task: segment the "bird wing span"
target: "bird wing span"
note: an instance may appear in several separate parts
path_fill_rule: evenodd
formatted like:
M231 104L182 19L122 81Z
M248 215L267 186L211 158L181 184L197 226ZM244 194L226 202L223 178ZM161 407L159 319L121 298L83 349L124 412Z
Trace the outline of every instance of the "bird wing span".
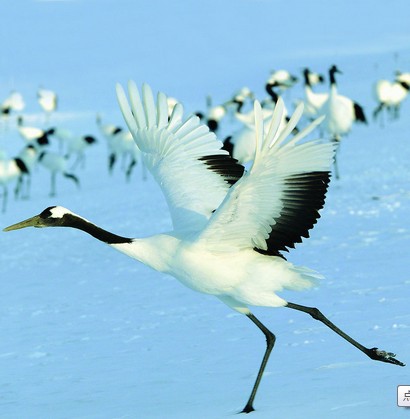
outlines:
M178 102L169 117L167 98L162 92L158 93L156 104L151 88L144 83L140 94L134 82L128 84L129 102L122 87L117 84L117 95L122 113L136 143L143 155L144 162L161 187L167 201L175 230L182 231L198 231L202 229L215 209L219 207L229 189L243 174L245 168L229 156L228 152L222 149L223 143L218 141L214 133L210 132L207 126L202 124L196 115L183 120L183 106Z
M283 129L279 129L284 107L283 100L279 99L266 135L264 135L263 119L260 104L255 102L256 151L253 166L230 190L220 207L212 216L207 226L197 239L208 247L216 251L251 248L268 255L282 256L279 251L287 250L304 237L308 237L308 233L320 216L318 212L323 206L326 192L330 177L330 170L335 151L335 145L331 143L322 143L318 140L300 141L322 121L323 117L319 118L292 138L288 138L303 113L303 104L299 105L289 122Z

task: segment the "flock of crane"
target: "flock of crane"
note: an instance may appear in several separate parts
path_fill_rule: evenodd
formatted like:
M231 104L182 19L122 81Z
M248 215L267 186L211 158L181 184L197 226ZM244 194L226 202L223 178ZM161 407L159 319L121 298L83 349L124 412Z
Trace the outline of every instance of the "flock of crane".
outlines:
M336 326L319 309L287 301L279 294L283 289L297 291L313 287L322 276L310 268L295 265L286 259L286 252L307 237L319 218L324 204L334 159L339 143L355 121L366 122L365 114L360 105L338 93L336 83L337 66L332 66L329 71L330 90L319 105L306 97L306 105L299 103L288 120L284 101L277 90L296 81L282 72L273 74L265 86L270 98L265 101L254 100L253 109L240 115L250 135L250 154L239 153L240 135L233 135L223 144L212 131L217 131L227 108L234 105L236 114L241 114L247 99L254 95L245 88L230 101L199 115L184 115L183 106L160 92L155 96L150 86L144 84L140 89L131 80L126 90L119 84L116 89L119 105L131 136L141 151L145 165L162 190L171 215L174 230L141 238L126 237L110 232L62 206L48 207L38 214L7 227L3 231L17 230L29 227L69 227L81 230L116 250L158 271L172 276L191 289L217 298L231 309L245 316L262 332L266 339L266 348L253 386L242 413L254 412L254 401L276 339L275 335L251 311L251 306L282 307L303 312L322 323L372 360L403 366L394 353L363 345ZM311 85L321 78L305 70L305 87L310 98L314 97ZM305 138L321 124L327 139L311 139ZM304 112L308 118L315 118L313 122L299 125ZM114 137L124 131L113 128ZM245 166L249 157L251 161L246 171Z
M52 114L58 110L58 98L56 93L40 87L37 92L38 103L44 113L45 128L27 125L23 111L25 107L24 97L18 92L14 91L0 104L1 129L0 134L0 184L2 188L2 212L7 210L9 184L14 184L14 195L16 199L27 199L30 194L31 177L35 168L38 164L50 172L51 179L50 196L56 195L56 177L62 176L80 186L78 169L84 167L87 149L98 141L95 135L77 135L68 129L50 124ZM299 78L285 70L273 71L265 83L266 98L261 100L264 121L270 120L279 97L286 96L302 78L303 88L303 97L293 101L294 106L300 102L304 103L304 116L309 122L322 115L326 118L320 126L320 135L338 144L351 131L353 123L368 123L368 118L362 106L354 100L340 94L337 87L336 76L341 71L334 65L329 68L328 74L329 88L325 89L316 87L325 82L325 76L311 71L306 67ZM223 103L214 105L208 96L206 109L196 113L205 124L223 140L225 149L242 165L246 165L252 161L255 150L255 127L252 103L256 95L248 88L244 87ZM100 134L105 140L108 152L108 170L111 174L115 165L119 160L128 181L137 163L141 161L141 154L128 129L116 124L107 124L103 122L101 116L97 114L96 123ZM385 112L391 119L398 118L401 104L408 94L410 87L410 73L397 72L392 80L380 80L373 86L376 104L373 114L373 120L380 120ZM3 148L8 132L8 126L13 116L18 134L23 140L20 151L10 159ZM169 116L177 101L169 96L168 101ZM285 106L281 128L289 121L288 112ZM339 178L336 154L334 162L334 174ZM145 167L141 164L143 172L142 178L146 177ZM51 147L52 143L59 146Z

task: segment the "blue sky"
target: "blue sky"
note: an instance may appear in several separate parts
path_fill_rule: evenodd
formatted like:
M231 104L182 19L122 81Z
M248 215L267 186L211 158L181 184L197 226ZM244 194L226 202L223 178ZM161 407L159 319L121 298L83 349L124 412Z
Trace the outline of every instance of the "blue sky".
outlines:
M0 17L0 34L2 41L0 93L3 97L13 88L25 91L27 95L40 84L64 93L62 105L84 109L95 108L100 101L103 108L115 107L114 83L132 78L156 85L177 97L181 95L189 101L210 93L223 96L254 80L263 80L271 69L284 67L298 71L304 65L322 68L352 55L380 54L393 65L410 65L410 60L404 56L410 52L410 31L408 23L410 4L405 0L398 0L387 3L383 1L329 1L209 0L205 2L155 0L151 1L113 0L15 0L2 2Z

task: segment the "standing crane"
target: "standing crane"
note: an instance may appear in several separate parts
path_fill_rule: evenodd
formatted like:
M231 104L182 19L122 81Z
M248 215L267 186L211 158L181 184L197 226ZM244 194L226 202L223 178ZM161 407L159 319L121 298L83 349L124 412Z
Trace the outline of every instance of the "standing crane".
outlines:
M182 105L177 102L169 118L166 95L158 92L156 103L151 88L144 83L141 96L135 83L129 82L129 102L123 88L117 84L117 94L120 106L129 129L143 156L146 165L161 187L169 207L174 227L173 231L144 238L129 238L112 233L63 207L57 206L47 208L38 215L8 227L4 231L16 230L27 227L69 227L79 229L119 251L158 271L171 275L193 290L214 296L234 310L244 315L259 328L266 338L266 349L253 387L242 413L254 411L254 400L276 339L274 334L251 312L249 306L284 307L307 313L327 326L372 359L402 366L393 353L373 348L366 348L335 326L317 308L304 306L284 300L277 293L284 289L301 290L312 287L322 276L309 268L294 265L285 259L283 253L309 235L309 231L320 217L319 210L323 207L335 151L335 143L315 140L300 141L316 127L320 120L311 124L292 137L288 138L303 113L303 104L299 105L285 128L279 131L284 105L282 99L278 100L266 135L260 103L254 102L256 144L254 161L248 172L222 148L222 143L194 114L184 120Z
M339 94L335 74L342 72L334 65L332 65L329 70L329 75L330 89L326 99L324 101L318 111L318 115L325 115L325 120L323 125L325 133L329 136L329 138L339 146L341 139L351 131L353 123L360 123L367 124L367 120L362 106L345 96ZM337 162L337 152L334 160L335 178L339 179L339 172Z

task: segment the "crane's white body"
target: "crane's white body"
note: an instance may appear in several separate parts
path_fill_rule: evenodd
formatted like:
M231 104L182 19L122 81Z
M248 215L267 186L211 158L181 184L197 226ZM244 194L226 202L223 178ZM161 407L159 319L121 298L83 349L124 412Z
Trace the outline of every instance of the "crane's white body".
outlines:
M85 162L86 152L89 147L95 142L95 138L91 136L83 135L79 135L75 133L68 129L59 127L54 130L53 136L57 138L60 142L60 149L62 150L64 145L65 151L65 156L67 159L73 157L74 155L74 159L72 165L73 168L80 164L84 166Z
M25 146L20 152L18 156L23 161L29 172L33 170L37 163L38 157L38 150L33 146Z
M21 173L21 171L16 163L15 159L4 159L0 160L0 183L5 186L6 185L17 178Z
M58 153L50 151L44 151L40 157L40 164L44 167L51 172L62 173L67 171L68 166L68 162L66 158L62 155Z
M343 136L347 135L350 131L354 122L367 123L366 117L362 107L351 99L338 93L335 75L336 73L340 73L339 69L334 64L329 70L330 90L326 100L318 111L319 115L326 116L323 125L324 130L332 140L339 141Z
M118 87L119 102L130 131L142 153L145 163L161 186L169 205L174 226L174 232L145 239L135 239L131 243L111 244L118 250L160 271L170 274L192 289L203 293L215 295L235 310L248 313L247 305L281 306L287 303L275 293L283 289L303 289L312 286L321 276L308 268L296 267L282 258L258 253L253 248L266 249L272 218L279 215L283 206L281 199L284 179L294 174L313 171L328 171L334 155L334 146L313 141L299 145L298 141L316 127L318 120L290 142L285 141L301 116L303 106L298 108L296 114L285 128L281 127L284 105L281 99L268 127L264 129L262 109L259 104L255 105L255 143L252 169L230 188L224 178L207 168L201 160L205 156L212 156L223 159L226 155L215 135L199 122L197 116L182 121L182 106L176 106L169 120L166 105L166 95L159 94L156 106L150 88L144 84L142 100L135 85L129 84L132 113L122 88Z
M85 151L89 148L90 144L86 141L84 136L76 135L74 135L67 141L66 146L66 150L68 154L76 154L83 159Z
M17 129L20 135L25 141L27 145L32 145L36 147L40 145L39 141L42 139L43 141L42 146L43 145L49 142L49 136L54 134L57 130L56 128L42 129L38 127L34 126L29 126L25 125L24 121L23 116L19 115L17 119Z
M392 82L388 80L382 79L375 84L374 91L376 99L379 103L383 103L387 107L393 106L391 107L399 106L401 103L408 95L409 90L405 88L402 84L396 81Z
M158 271L172 275L187 287L199 292L216 296L232 308L243 313L249 312L247 305L277 307L285 305L286 301L275 293L284 289L301 291L315 285L322 276L307 268L297 267L281 258L277 257L269 257L255 252L251 249L220 251L216 250L197 239L192 241L176 237L171 234L163 234L142 240L136 239L130 244L111 244L114 248L140 261ZM161 249L160 256L157 249Z
M16 197L20 196L25 198L29 198L30 194L31 182L31 175L38 162L39 149L32 145L28 145L22 149L18 155L18 158L22 161L25 168L24 173L23 170L18 178L16 186L15 193Z
M5 185L22 175L22 170L19 166L16 159L20 159L29 173L32 170L36 164L38 155L37 150L33 147L24 147L20 152L16 158L8 159L9 158L0 159L0 183Z
M48 89L40 88L39 88L37 92L38 103L43 110L45 112L49 114L50 113L56 110L57 106L57 94L53 91Z
M79 185L79 181L77 177L73 174L67 171L68 165L68 161L67 157L60 154L56 152L48 151L42 151L39 155L38 160L41 166L48 170L51 176L51 181L50 196L56 196L56 178L58 174L59 174L74 181L78 187Z
M2 193L2 212L6 211L8 195L8 185L13 181L21 177L22 173L21 169L18 164L16 159L0 159L0 184L3 190Z
M111 147L117 154L121 155L121 154L139 157L140 156L140 152L133 138L131 133L126 130L119 133L112 138L111 143Z
M317 118L319 115L319 111L328 99L329 95L328 93L318 93L314 92L310 86L306 85L304 87L304 92L305 96L304 101L304 115L309 118Z
M139 159L141 154L130 132L114 124L102 124L100 117L97 117L97 124L101 133L107 141L108 151L116 156L124 159L131 158ZM167 100L168 114L175 105L176 99L172 98L172 100Z
M380 113L385 109L387 113L389 113L392 118L398 118L401 105L408 95L410 87L410 73L400 73L393 82L384 79L377 82L374 87L374 92L378 105L373 112L374 119L377 119Z
M339 139L350 132L355 118L353 101L345 96L338 94L337 88L335 84L331 85L329 94L327 99L317 113L320 115L324 115L325 119L322 125L323 128L331 138Z
M28 144L33 143L33 141L43 136L45 132L43 129L37 127L31 126L18 126L18 131L20 135Z
M206 117L207 120L213 120L217 122L219 122L226 116L227 112L225 106L221 105L216 105L214 106L209 108Z
M291 74L288 70L281 69L279 70L272 71L268 80L267 83L271 83L276 85L282 89L283 90L287 89L291 87L297 82L297 78Z
M21 93L14 91L10 93L10 95L2 102L1 107L3 109L10 109L11 111L20 112L24 110L25 106L25 102L23 97Z
M318 73L309 71L308 78L308 79L310 86L317 85L315 84L323 83L324 79L323 75L322 75Z
M400 83L403 82L409 85L410 85L410 72L403 72L397 71L396 74L395 80Z

